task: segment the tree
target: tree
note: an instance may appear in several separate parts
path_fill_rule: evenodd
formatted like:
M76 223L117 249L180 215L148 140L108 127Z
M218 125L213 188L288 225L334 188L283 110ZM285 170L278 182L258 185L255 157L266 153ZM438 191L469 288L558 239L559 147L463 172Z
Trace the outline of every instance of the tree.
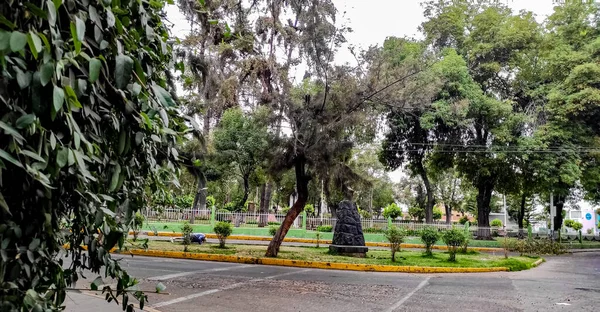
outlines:
M154 191L164 186L164 181L171 181L179 158L177 147L182 133L187 130L177 111L177 104L170 92L171 49L167 42L167 30L163 22L163 1L155 1L151 4L139 2L110 2L103 4L85 1L28 1L27 3L7 2L0 7L3 22L0 28L0 52L3 56L0 89L2 119L0 126L3 132L0 151L2 177L11 177L10 183L1 183L0 191L0 234L2 238L0 270L0 309L4 311L23 310L59 310L65 298L66 287L74 284L85 269L112 279L120 286L116 291L110 291L110 298L122 297L123 309L133 310L133 304L127 304L128 290L138 282L126 273L107 251L115 247L122 248L125 243L124 236L134 223L135 212L145 207L147 190ZM132 293L144 305L146 298L140 291ZM64 268L61 257L71 258L69 267ZM103 283L98 278L92 287ZM87 244L87 252L80 247ZM63 244L69 245L64 252Z
M391 204L385 207L384 211L383 209L383 215L385 219L390 218L393 220L394 220L402 216L402 212L400 208L394 203Z
M461 206L463 202L466 192L468 192L469 185L465 185L464 181L459 177L455 170L451 169L440 172L434 169L432 172L432 179L434 183L437 195L444 206L446 218L446 224L451 224L452 212L454 210L462 211Z
M257 116L247 116L239 109L229 109L224 114L218 126L213 133L213 140L216 156L216 161L225 167L229 167L233 166L235 171L239 174L243 183L243 196L237 204L238 209L244 207L249 195L250 179L251 175L255 174L258 167L262 161L268 146L266 126L261 123Z

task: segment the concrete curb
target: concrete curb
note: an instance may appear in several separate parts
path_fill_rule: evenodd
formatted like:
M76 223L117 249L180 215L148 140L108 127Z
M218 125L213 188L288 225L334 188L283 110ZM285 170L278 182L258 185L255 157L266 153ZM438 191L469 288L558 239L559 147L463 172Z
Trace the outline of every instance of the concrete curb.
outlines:
M539 259L532 264L532 267L536 267L538 266L545 261L543 258L541 258Z
M227 239L236 240L263 241L271 241L271 237L240 235L231 235ZM154 232L139 232L139 235L172 237L181 237L182 233L164 232L157 232L157 235L154 235ZM317 239L293 238L285 238L283 242L306 243L317 244ZM484 252L502 252L505 250L501 248L481 247L469 247L468 250ZM390 247L390 243L378 242L366 242L365 245L369 247ZM425 248L425 246L421 244L402 244L401 248ZM431 249L442 250L448 250L447 246L434 245ZM217 234L207 233L206 238L217 239ZM332 240L319 240L319 244L331 244ZM133 231L128 234L133 235Z
M213 254L193 253L189 253L173 251L145 250L134 249L121 253L143 256L199 260L208 261L227 262L247 264L256 264L308 268L358 271L379 272L427 273L471 273L494 272L505 272L510 270L506 267L484 268L469 268L435 267L402 266L382 265L356 264L328 262L310 261L269 258L263 258Z

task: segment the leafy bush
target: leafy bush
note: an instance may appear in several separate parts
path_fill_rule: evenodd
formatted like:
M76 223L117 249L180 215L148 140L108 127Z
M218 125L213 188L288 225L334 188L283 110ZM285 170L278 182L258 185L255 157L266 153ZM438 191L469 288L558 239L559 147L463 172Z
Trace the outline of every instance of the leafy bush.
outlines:
M437 208L433 210L433 220L440 220L442 218L443 212L438 208Z
M304 211L306 211L307 215L310 216L314 216L315 210L314 205L310 204L308 204L304 206Z
M463 230L463 234L464 232L465 239L462 245L462 253L467 254L468 250L468 246L470 241L472 237L472 235L470 231L470 222L466 222L464 225Z
M330 225L322 225L317 227L317 231L322 232L333 232L333 227Z
M258 224L258 221L256 220L247 220L245 223L245 224L250 225L254 225Z
M579 231L580 230L583 228L583 224L579 222L574 222L572 227L575 231Z
M568 249L566 244L562 244L558 242L547 239L528 239L526 240L509 240L510 242L506 246L512 251L518 252L522 255L542 255L561 254L566 253Z
M274 225L276 226L281 225L281 223L276 221L270 221L266 224L270 225Z
M230 236L233 230L233 228L231 224L226 222L219 222L217 223L216 223L213 229L219 240L219 247L221 248L225 248L226 239Z
M392 225L385 233L386 238L390 244L392 260L392 262L395 262L395 253L401 251L401 244L403 243L406 236L405 230Z
M495 219L491 221L490 226L495 227L502 227L503 225L502 221L498 219Z
M400 208L394 203L392 203L384 208L383 215L386 218L390 218L393 220L394 220L402 216L402 212Z
M444 242L448 247L449 257L448 261L452 262L456 261L456 254L459 247L463 245L466 238L463 231L455 228L446 231L442 234L442 238Z
M187 252L188 250L188 245L192 244L191 243L191 234L193 233L193 229L191 225L186 220L183 225L181 229L182 230L183 238L184 252Z
M269 229L269 234L272 236L274 236L276 233L278 229L278 227L272 226L270 226Z
M207 196L206 199L206 206L209 208L213 207L214 205L215 207L216 201L216 200L214 196Z
M459 222L462 226L463 225L468 222L469 222L469 218L467 216L462 216L459 220Z
M359 213L362 218L365 219L370 219L372 218L372 214L369 211L365 210L359 209Z
M575 222L574 220L568 219L566 220L564 220L564 226L568 228L573 228L573 226Z
M140 212L136 212L134 216L133 225L133 229L134 241L137 240L138 235L139 233L139 229L141 229L145 220L145 218Z
M224 210L226 210L230 212L235 212L236 210L236 204L233 202L229 202L224 205Z
M175 206L180 209L188 209L192 208L194 200L194 196L190 195L182 195L178 196L175 196L174 201Z
M432 227L427 227L422 230L421 231L420 236L421 240L425 246L426 248L426 254L428 255L432 255L432 251L431 250L433 245L436 243L440 236L438 231L436 228Z

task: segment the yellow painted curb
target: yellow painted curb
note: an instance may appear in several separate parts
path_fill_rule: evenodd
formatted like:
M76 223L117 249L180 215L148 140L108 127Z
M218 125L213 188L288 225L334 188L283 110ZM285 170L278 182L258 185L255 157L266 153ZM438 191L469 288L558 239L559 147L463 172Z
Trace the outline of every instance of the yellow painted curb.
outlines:
M233 240L263 241L272 241L270 237L253 236L245 235L232 235L227 238ZM308 243L317 244L317 239L296 238L285 238L283 242ZM483 247L469 247L468 250L484 252L502 252L505 250L501 248ZM382 247L386 248L390 247L390 243L380 242L366 242L365 245L369 247ZM156 236L173 237L181 237L182 233L162 232L158 232ZM421 244L402 244L401 248L425 248L425 246ZM432 248L438 250L448 250L447 246L434 245ZM216 234L208 233L205 237L212 239L217 239ZM331 244L332 240L319 240L319 244ZM148 232L146 236L155 236L153 232ZM134 234L130 231L130 235Z
M544 262L544 259L542 258L538 259L540 260L535 261L532 265L532 267L536 267L540 265L540 264Z
M264 258L215 254L191 253L173 251L143 250L135 249L122 252L135 255L144 256L186 259L209 261L228 262L248 264L256 264L308 268L327 269L359 271L380 272L428 273L468 273L491 272L502 272L509 271L508 267L481 268L469 268L435 267L403 266L381 265L358 264L327 262L311 261L270 258Z

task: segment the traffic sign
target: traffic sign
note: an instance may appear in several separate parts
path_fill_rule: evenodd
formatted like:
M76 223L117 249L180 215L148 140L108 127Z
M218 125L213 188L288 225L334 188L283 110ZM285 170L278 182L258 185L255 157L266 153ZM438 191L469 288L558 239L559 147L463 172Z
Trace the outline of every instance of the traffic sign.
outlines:
M591 220L592 218L592 217L591 213L586 213L585 217L587 221L588 220Z

